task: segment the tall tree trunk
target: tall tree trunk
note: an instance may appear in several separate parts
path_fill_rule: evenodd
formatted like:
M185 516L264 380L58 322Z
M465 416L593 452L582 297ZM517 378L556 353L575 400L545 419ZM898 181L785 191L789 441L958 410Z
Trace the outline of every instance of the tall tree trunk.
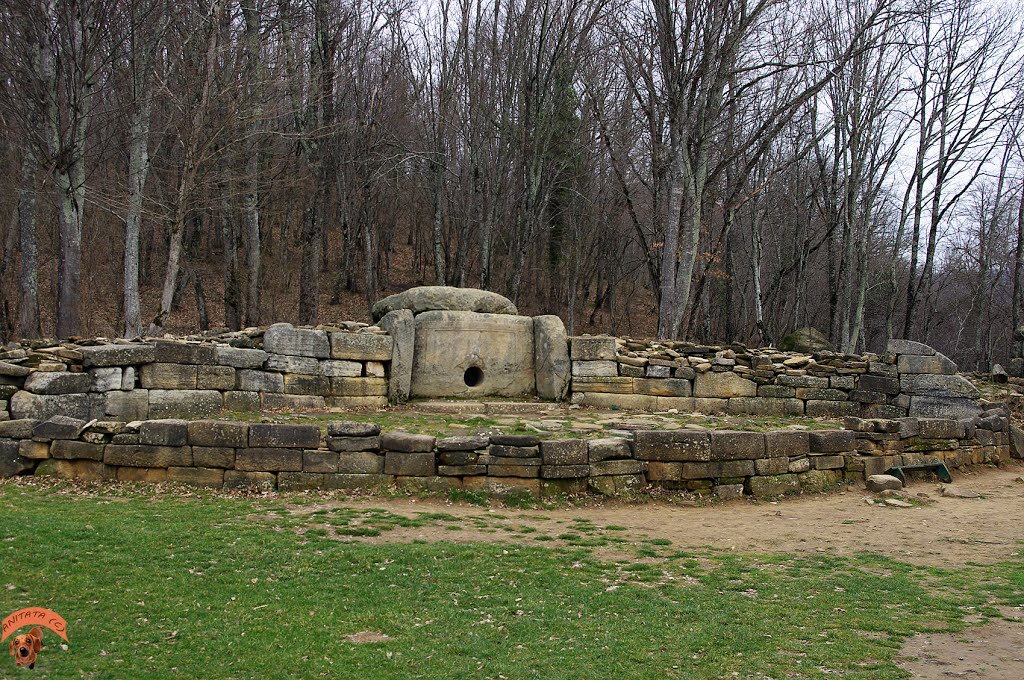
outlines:
M36 170L35 157L27 150L22 162L21 185L18 191L18 203L17 212L20 241L21 265L20 278L19 333L22 338L37 338L41 336L38 291L38 270L36 216Z
M144 99L133 114L130 126L128 179L129 188L128 209L125 224L123 270L123 286L124 338L139 337L142 333L141 309L139 289L139 259L141 222L144 192L149 166L148 141L152 100L144 90L141 95Z
M246 67L248 71L249 122L246 126L248 139L245 144L245 171L242 179L243 189L242 201L245 251L247 270L247 283L245 299L245 325L257 326L261 320L260 295L260 282L262 261L261 254L260 218L258 195L259 175L259 154L258 133L262 111L262 104L259 97L260 44L259 40L260 16L256 0L244 0L240 3L245 25L244 39L246 47Z

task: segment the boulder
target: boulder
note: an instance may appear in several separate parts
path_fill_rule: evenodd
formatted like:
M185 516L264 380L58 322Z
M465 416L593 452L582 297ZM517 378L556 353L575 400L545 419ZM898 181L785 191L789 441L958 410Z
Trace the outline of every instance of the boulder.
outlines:
M491 314L518 315L518 310L510 300L496 293L477 289L442 286L421 286L384 298L373 305L372 314L374 322L380 321L389 312L402 309L409 310L415 315L429 311L458 311Z
M900 479L891 475L879 474L869 475L866 479L866 487L868 491L877 493L888 490L903 490L903 484Z
M834 348L822 332L812 327L806 327L795 330L783 338L779 344L779 349L784 351L799 352L811 352L834 351Z

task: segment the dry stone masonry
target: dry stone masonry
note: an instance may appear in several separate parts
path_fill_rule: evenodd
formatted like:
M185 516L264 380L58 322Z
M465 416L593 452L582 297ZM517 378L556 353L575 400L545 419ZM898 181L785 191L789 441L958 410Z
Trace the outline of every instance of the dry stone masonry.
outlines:
M998 463L1024 448L1024 435L1010 424L1006 407L980 400L978 391L947 357L920 343L893 339L883 355L797 352L593 336L568 337L558 316L521 317L511 302L491 292L425 286L383 300L373 307L374 327L353 322L307 329L285 324L213 336L143 341L93 341L9 346L0 353L0 476L35 473L91 479L174 481L228 488L250 485L282 489L369 488L392 484L437 489L522 490L535 495L588 491L613 495L655 486L735 497L744 494L766 497L864 479L897 465ZM379 408L415 397L533 397L600 407L765 416L803 416L842 419L843 430L744 432L715 430L638 431L625 438L548 440L531 436L477 435L442 439L381 430L372 424L338 421L322 432L315 426L256 424L209 420L222 412Z

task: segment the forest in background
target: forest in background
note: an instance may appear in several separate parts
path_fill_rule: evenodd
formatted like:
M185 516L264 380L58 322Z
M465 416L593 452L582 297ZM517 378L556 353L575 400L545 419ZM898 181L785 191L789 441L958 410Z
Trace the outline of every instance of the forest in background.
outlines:
M969 370L1019 355L1024 334L1024 49L1017 3L932 0L414 0L22 0L0 8L0 339L87 335L127 336L239 327L284 320L306 324L367 319L371 302L410 285L441 284L486 288L507 295L527 314L558 313L572 333L591 332L769 345L797 327L815 326L843 351L879 351L890 336L921 340L941 349Z

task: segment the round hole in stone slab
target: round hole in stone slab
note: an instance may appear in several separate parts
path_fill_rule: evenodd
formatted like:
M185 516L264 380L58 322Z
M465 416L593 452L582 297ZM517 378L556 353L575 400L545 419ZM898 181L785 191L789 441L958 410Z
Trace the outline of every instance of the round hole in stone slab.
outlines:
M464 374L464 382L469 387L474 387L480 384L483 380L483 371L478 367L472 366L467 368Z

